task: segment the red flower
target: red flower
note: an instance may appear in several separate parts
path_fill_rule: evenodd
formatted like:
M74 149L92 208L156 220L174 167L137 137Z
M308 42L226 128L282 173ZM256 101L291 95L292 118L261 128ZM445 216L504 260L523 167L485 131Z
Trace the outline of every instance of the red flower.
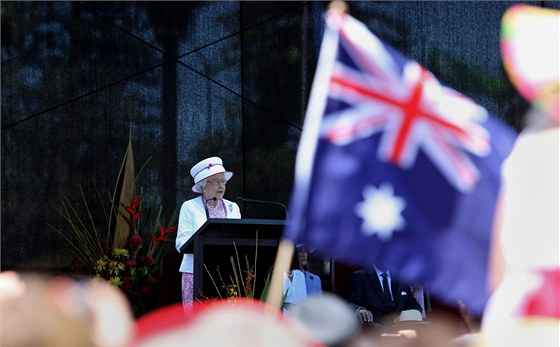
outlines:
M134 250L143 244L143 240L141 236L137 234L135 235L133 235L129 240L127 244L127 248L131 250Z
M142 211L135 212L135 210L138 206L141 200L142 195L138 195L134 200L131 206L125 206L125 210L131 215L131 222L133 225L135 221L141 216L142 212Z
M133 202L131 206L129 207L134 210L138 206L141 200L142 196L143 195L140 195L136 197Z
M131 219L131 223L134 224L137 219L141 217L142 211L136 213L131 216L132 217Z
M160 225L160 236L156 236L156 234L151 232L150 236L152 241L151 248L149 254L153 254L154 251L156 246L159 241L166 242L171 242L165 235L176 231L177 227L178 226L174 226L167 228L163 225Z
M144 260L144 265L147 266L152 265L154 262L154 258L150 256L146 256L146 258Z
M124 262L124 263L126 267L135 267L136 265L136 260L132 259L130 259Z
M160 225L160 236L158 239L163 241L165 236L166 235L174 232L177 230L177 226L174 226L167 228L163 225ZM169 240L165 238L165 241L169 241Z

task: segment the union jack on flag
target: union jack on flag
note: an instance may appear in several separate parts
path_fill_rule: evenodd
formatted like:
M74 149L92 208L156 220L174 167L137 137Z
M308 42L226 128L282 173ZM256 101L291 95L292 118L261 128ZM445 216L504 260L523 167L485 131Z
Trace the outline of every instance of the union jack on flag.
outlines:
M514 141L514 132L468 98L442 84L425 68L401 55L372 34L366 26L347 14L329 10L326 28L297 157L295 182L290 205L290 222L283 236L297 243L307 243L319 253L347 263L370 268L373 264L389 268L391 272L404 280L418 281L445 302L456 305L459 299L466 303L471 311L481 313L488 295L486 288L486 271L493 214L500 184L500 168Z
M350 104L350 108L329 114L322 126L321 136L335 144L344 145L379 132L383 134L378 149L379 159L398 165L402 168L409 168L414 165L418 152L422 148L432 161L451 184L462 191L472 189L478 179L478 171L463 151L469 151L480 156L489 153L489 134L478 122L485 120L487 113L484 109L455 91L441 85L430 73L415 62L409 60L401 68L382 47L381 43L372 35L369 41L353 41L347 37L346 31L341 31L340 54L348 59L335 61L330 82L329 97ZM368 60L363 51L369 47L377 47L378 60Z

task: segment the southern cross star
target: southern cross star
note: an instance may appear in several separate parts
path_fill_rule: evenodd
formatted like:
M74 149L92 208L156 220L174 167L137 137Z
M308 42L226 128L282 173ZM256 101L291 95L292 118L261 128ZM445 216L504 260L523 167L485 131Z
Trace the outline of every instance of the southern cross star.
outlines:
M406 204L403 198L394 195L393 187L387 183L383 183L378 189L374 186L370 185L366 186L363 191L364 200L355 206L355 213L363 219L362 232L367 236L376 234L382 241L387 241L391 239L393 232L402 229L406 224L404 219L401 214L404 209Z

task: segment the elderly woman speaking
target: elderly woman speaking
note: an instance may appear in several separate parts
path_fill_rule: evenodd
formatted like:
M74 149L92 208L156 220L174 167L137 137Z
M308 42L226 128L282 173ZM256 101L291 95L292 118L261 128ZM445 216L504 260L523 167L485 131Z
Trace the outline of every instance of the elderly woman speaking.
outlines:
M211 157L201 161L192 167L190 173L194 180L194 185L192 191L201 195L183 203L180 210L176 243L176 247L179 252L181 248L206 221L209 218L241 218L239 206L234 202L224 199L224 195L226 190L226 184L233 175L233 173L225 170L221 158L217 157ZM193 254L184 254L183 258L179 271L182 272L182 300L186 311L191 308L194 297L193 288Z

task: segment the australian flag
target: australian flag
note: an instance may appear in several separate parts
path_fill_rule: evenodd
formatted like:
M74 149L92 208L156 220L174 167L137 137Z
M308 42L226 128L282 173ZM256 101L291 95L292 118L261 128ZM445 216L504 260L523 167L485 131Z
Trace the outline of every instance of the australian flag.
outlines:
M347 14L329 10L318 64L297 156L295 183L290 206L291 218L283 236L297 243L305 243L316 249L319 254L337 259L348 264L385 267L402 280L418 281L444 302L456 307L458 300L462 300L473 314L481 314L488 297L486 274L493 219L501 179L500 168L515 139L515 132L468 98L442 84L425 68L401 55L371 33L366 26Z

